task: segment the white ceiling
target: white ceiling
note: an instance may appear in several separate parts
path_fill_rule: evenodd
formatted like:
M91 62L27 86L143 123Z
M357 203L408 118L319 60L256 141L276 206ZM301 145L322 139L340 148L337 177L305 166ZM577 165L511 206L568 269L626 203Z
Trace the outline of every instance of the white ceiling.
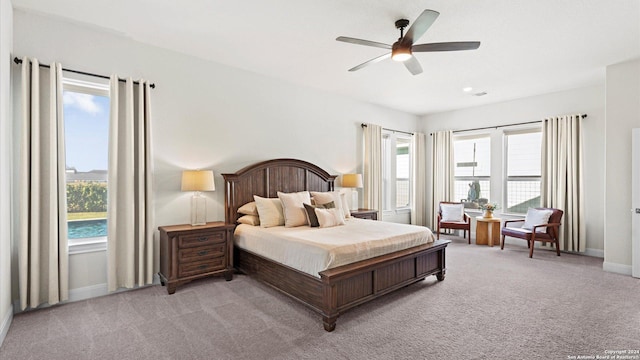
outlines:
M415 114L433 113L603 83L607 65L640 58L640 0L432 0L428 1L368 0L252 0L237 1L199 0L11 0L16 8L59 16L119 33L139 41L295 83L339 94ZM385 53L383 49L337 42L335 38L341 35L391 44L400 36L394 25L395 19L406 18L412 21L425 9L437 10L441 14L431 28L416 43L456 41L482 41L479 50L471 51L415 54L425 71L417 76L411 75L404 66L389 59L355 72L347 72L349 68ZM474 87L473 93L485 91L487 95L479 97L461 91L466 86Z

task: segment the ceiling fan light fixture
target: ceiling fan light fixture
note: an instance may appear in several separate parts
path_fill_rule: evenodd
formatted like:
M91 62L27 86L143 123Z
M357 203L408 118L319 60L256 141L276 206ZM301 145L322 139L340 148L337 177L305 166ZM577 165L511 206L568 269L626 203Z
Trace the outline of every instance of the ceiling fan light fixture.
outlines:
M409 60L412 56L412 55L410 47L402 46L400 45L399 41L395 43L394 43L392 47L392 56L391 56L394 61L403 62Z

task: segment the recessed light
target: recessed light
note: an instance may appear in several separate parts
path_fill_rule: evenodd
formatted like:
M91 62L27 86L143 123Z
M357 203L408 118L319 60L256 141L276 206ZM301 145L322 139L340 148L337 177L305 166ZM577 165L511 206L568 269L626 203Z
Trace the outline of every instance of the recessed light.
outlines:
M466 92L470 92L474 89L471 87L466 87L462 89L464 90L462 91Z

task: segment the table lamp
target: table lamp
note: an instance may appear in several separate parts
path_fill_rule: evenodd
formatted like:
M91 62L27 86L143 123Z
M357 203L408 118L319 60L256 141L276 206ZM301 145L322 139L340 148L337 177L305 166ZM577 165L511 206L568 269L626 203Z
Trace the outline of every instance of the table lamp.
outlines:
M202 191L215 191L215 188L213 176L213 171L209 170L186 170L182 172L182 176L181 191L193 191L194 193L191 200L191 225L193 226L206 224L206 197L201 194Z
M357 188L363 188L363 183L362 174L343 174L342 179L342 186L346 188L352 188L352 193L351 210L358 210L358 193Z

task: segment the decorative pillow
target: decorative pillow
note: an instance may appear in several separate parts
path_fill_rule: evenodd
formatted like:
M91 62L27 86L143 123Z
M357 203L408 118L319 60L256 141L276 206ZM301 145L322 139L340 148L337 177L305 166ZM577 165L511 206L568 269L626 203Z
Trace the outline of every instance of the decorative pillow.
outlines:
M244 215L237 220L237 222L241 224L245 224L255 226L261 225L260 224L259 216L255 215Z
M333 201L336 209L339 209L342 214L344 219L345 215L344 209L340 192L334 191L332 192L311 192L311 196L313 196L316 205L321 204L325 204L329 202ZM348 205L344 205L346 206L348 212Z
M307 214L307 218L308 222L311 227L318 227L319 225L318 219L316 215L315 210L317 208L323 208L327 209L331 208L335 208L335 205L333 201L330 202L325 204L319 205L317 205L303 204Z
M285 222L285 227L294 227L308 224L307 215L303 203L310 203L310 195L308 191L301 191L303 192L287 193L278 192L277 194L282 204Z
M315 212L318 219L319 225L320 228L324 228L336 226L345 224L344 215L340 209L336 208L325 209L321 208L316 208Z
M253 201L245 204L239 208L237 212L241 214L248 215L253 215L257 216L259 215L257 210L255 201Z
M531 208L529 208L526 215L524 223L522 227L523 229L532 230L534 226L538 225L547 224L551 215L554 212L551 210L542 210ZM541 227L536 229L536 233L543 233L547 231L547 227Z
M441 221L450 222L464 222L464 209L463 204L440 204L441 214L442 212L442 217Z
M264 198L254 195L254 199L256 203L256 207L259 215L260 226L265 228L270 227L284 225L285 222L282 204L279 198Z

